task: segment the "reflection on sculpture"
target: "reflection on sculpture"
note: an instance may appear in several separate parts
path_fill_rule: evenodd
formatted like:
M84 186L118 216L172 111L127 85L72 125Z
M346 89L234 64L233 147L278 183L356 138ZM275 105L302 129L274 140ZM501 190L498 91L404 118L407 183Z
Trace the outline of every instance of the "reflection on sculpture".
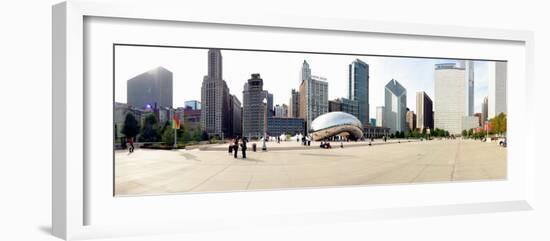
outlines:
M318 117L312 121L311 127L313 140L317 141L334 136L346 136L352 139L360 139L363 135L362 125L360 121L354 116L350 114L343 112L329 112Z

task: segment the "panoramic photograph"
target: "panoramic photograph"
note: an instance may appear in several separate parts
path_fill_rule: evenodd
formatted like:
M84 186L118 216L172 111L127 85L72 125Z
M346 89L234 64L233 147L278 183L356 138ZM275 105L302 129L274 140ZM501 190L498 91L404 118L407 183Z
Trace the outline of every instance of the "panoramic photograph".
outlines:
M324 53L234 49L116 44L113 49L114 73L113 144L114 196L153 195L183 193L222 192L370 185L438 183L473 181L504 180L507 176L507 98L506 93L507 61L493 60L382 56L347 53Z

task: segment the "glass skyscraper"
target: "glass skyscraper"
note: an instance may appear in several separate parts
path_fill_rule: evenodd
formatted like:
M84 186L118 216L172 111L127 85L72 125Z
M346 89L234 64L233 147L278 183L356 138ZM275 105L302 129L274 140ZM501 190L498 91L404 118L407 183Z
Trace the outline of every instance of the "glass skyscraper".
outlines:
M369 83L369 68L368 64L358 59L357 59L349 65L348 97L351 100L357 101L359 110L357 116L361 123L365 126L369 123Z

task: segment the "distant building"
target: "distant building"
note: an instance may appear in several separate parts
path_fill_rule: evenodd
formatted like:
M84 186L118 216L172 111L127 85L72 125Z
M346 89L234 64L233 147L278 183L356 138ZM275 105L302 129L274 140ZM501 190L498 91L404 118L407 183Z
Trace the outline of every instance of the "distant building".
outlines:
M478 121L478 125L481 126L483 126L484 121L483 120L483 114L481 113L475 113L474 116L477 117Z
M469 92L471 82L470 77L471 73L473 70L465 68L454 63L448 63L444 64L436 64L435 69L435 82L434 80L435 90L435 128L437 128L445 130L452 134L460 135L464 128L472 127L471 117L473 117L473 110L472 112L472 116L469 115L470 111L470 99ZM466 121L466 123L461 122Z
M230 117L230 133L232 133L232 136L236 137L238 136L242 136L242 110L241 103L238 98L234 95L230 95L230 109L229 113Z
M279 105L277 104L274 108L275 113L275 117L283 118L287 118L288 116L288 106L285 104Z
M369 123L369 110L370 112L369 103L369 65L366 63L356 58L349 66L348 96L349 100L356 101L358 107L358 111L356 116L361 122L365 126Z
M416 92L416 127L422 131L424 129L429 128L433 130L434 126L434 122L433 103L431 98L423 91Z
M386 84L385 89L385 114L383 119L384 123L384 126L390 128L390 133L400 132L404 132L408 130L406 119L406 114L407 110L406 105L406 90L397 80L393 79Z
M341 111L344 112L351 114L357 118L360 119L358 118L359 112L359 105L358 101L352 100L345 98L337 98L337 99L329 101L329 112Z
M289 112L288 117L294 118L298 118L300 116L299 103L299 92L292 88L291 95L289 102Z
M370 121L369 122L370 126L374 127L377 126L376 123L376 119L374 118L370 118Z
M488 97L484 97L482 105L482 125L483 127L485 123L488 119Z
M462 130L466 130L475 129L480 127L479 122L479 118L475 116L463 116L462 119ZM460 134L462 133L458 133L456 134Z
M194 109L189 106L186 106L183 110L183 118L180 118L181 123L184 125L194 129L200 127L201 121L201 109Z
M201 102L200 102L196 100L191 100L189 101L185 101L184 104L185 107L189 107L194 110L200 110L201 108Z
M488 86L489 90L488 103L488 119L491 119L501 113L506 113L507 111L506 88L507 90L507 62L499 61L494 61L492 62L488 62L489 66L488 79L489 82Z
M144 116L145 112L145 110L132 107L124 103L115 102L114 113L114 126L115 138L125 137L123 133L122 135L122 129L123 129L126 116L129 113L133 115L140 125L142 124L142 120Z
M201 89L201 126L206 133L210 136L227 137L232 136L231 129L230 102L230 93L226 83L222 75L222 57L220 49L210 49L208 52L208 75L204 76Z
M173 76L172 72L162 67L157 67L132 78L127 81L127 104L140 109L144 109L148 107L167 107L172 108L173 102L172 103L173 93Z
M376 110L377 110L376 115L376 126L379 127L384 127L384 123L385 107L383 106L378 106Z
M265 94L266 94L268 110L268 117L271 117L275 115L274 106L274 99L273 94L266 91Z
M406 120L408 128L408 131L411 131L416 130L417 126L416 125L417 120L417 116L414 112L409 110L406 114Z
M306 126L306 132L310 129L311 123L315 118L323 114L328 112L328 84L325 78L311 75L311 70L308 63L304 60L302 67L302 71L301 78L307 78L302 80L299 91L300 102L299 107L300 113L299 117L305 120Z
M304 134L304 120L300 118L287 118L273 117L269 117L268 120L268 131L267 131L269 136L278 136L282 134L291 134L289 135Z
M258 138L264 135L264 117L266 110L269 112L269 107L264 105L264 101L268 96L267 92L263 88L263 80L260 76L260 74L252 74L250 79L245 83L243 91L243 101L242 126L243 136L253 138Z

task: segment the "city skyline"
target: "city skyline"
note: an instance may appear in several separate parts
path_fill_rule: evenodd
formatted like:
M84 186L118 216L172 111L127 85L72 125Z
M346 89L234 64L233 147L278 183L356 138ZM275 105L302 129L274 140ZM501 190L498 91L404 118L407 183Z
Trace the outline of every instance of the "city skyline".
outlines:
M349 70L349 64L358 59L369 64L370 86L369 90L370 116L376 116L376 107L384 105L384 84L393 78L384 79L393 75L411 93L418 91L425 91L428 95L433 96L434 67L436 63L453 63L457 60L412 58L359 56L348 55L313 54L246 51L221 50L224 58L223 76L231 93L234 93L242 102L243 85L252 73L260 73L264 81L264 88L274 95L273 104L287 104L290 97L291 89L296 89L299 84L299 75L303 61L307 60L313 70L313 75L325 76L329 84L328 99L334 99L348 96L347 89ZM194 100L200 100L200 92L194 88L199 89L204 76L208 73L207 68L207 49L190 49L154 47L117 46L116 50L115 95L115 102L126 103L126 81L150 69L161 66L173 72L174 86L173 107L183 107L185 101ZM488 95L488 61L474 61L475 88L474 103L474 112L481 112L483 99ZM412 110L416 110L415 95L407 95L408 107ZM247 74L245 78L235 78L243 74Z

